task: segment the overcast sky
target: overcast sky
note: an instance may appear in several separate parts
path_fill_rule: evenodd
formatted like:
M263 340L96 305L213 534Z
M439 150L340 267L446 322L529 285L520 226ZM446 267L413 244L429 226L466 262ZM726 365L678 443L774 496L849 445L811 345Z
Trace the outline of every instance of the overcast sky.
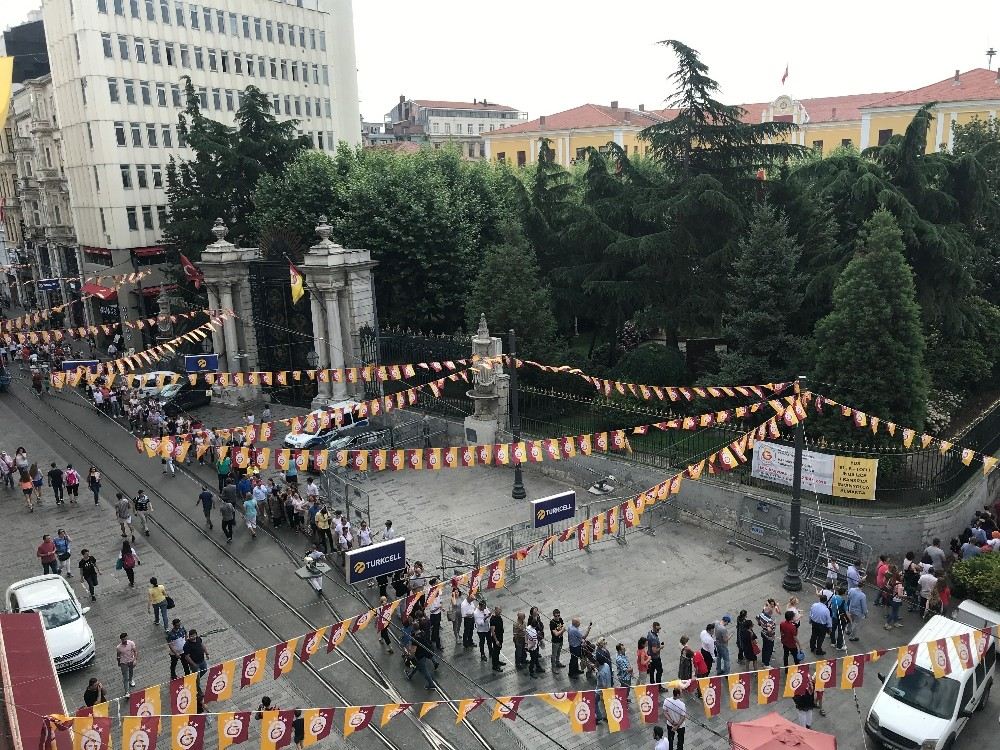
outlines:
M922 86L953 75L954 70L986 66L986 48L1000 45L1000 2L985 0L954 0L944 5L842 0L829 6L804 3L680 2L676 0L619 0L606 4L591 0L439 0L419 4L409 0L354 0L361 113L369 120L380 120L402 94L415 98L471 101L474 97L511 105L537 117L589 102L605 104L617 99L623 106L659 108L670 91L665 78L674 68L674 56L655 42L673 37L697 49L722 87L724 99L733 103L767 101L783 93L800 98L898 90ZM21 21L39 0L0 0L0 28ZM779 83L787 62L790 74L784 87Z

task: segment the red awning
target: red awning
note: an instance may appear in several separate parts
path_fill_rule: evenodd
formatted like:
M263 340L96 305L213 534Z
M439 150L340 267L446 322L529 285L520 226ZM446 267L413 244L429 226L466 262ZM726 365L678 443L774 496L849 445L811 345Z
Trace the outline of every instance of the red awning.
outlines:
M150 257L163 254L165 253L165 248L157 246L153 247L134 248L132 251L136 257Z
M161 289L161 285L153 285L155 286L144 287L142 290L142 295L146 297L152 297L159 296ZM169 292L178 289L178 284L167 284L162 287Z
M83 250L85 254L92 255L111 257L113 252L109 249L95 247L89 246L83 246Z
M82 292L85 295L95 295L103 301L110 301L117 298L117 290L97 284L88 282L83 285Z

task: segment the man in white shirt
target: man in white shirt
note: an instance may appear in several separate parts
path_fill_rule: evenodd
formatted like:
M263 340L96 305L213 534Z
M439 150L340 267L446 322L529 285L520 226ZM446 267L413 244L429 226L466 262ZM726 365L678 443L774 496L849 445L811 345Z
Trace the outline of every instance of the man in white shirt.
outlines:
M679 689L674 688L671 696L665 697L662 705L663 717L668 724L667 731L668 744L671 750L683 750L685 731L685 724L687 717L686 708Z
M920 597L920 610L926 614L929 600L936 584L938 580L934 573L934 568L931 567L919 577L918 582Z
M385 527L382 533L383 540L388 540L394 538L396 534L392 527L392 521L388 519L385 523Z
M709 672L711 671L715 656L715 650L716 642L714 633L715 629L715 624L710 622L700 634L701 651Z
M313 477L308 477L306 484L306 493L307 497L311 500L319 496L319 487L314 481Z
M657 725L653 730L653 736L656 743L653 750L670 750L670 746L668 741L664 736L663 728Z
M476 601L471 590L461 604L460 609L463 622L463 648L472 648L474 644L473 636L475 623Z

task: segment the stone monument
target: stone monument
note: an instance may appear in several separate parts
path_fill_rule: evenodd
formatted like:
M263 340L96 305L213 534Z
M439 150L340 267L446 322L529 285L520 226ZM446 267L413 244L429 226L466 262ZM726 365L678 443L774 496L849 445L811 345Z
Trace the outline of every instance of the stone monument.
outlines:
M503 352L501 338L490 336L485 315L482 313L477 331L472 339L472 355L480 359L472 367L474 387L465 394L474 402L474 413L464 420L466 444L490 444L498 442L500 433L509 430L508 404L509 400L509 376L504 374L501 361L486 361L501 357Z

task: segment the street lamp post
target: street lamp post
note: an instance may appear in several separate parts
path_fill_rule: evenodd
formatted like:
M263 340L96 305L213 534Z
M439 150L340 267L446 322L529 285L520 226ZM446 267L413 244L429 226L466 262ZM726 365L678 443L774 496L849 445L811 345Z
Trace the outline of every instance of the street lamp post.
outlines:
M788 565L782 583L784 589L790 591L798 591L802 589L802 581L800 571L800 558L801 496L801 487L804 444L804 426L803 421L799 420L795 430L791 513L789 533L790 537L790 543L788 555ZM800 397L806 391L806 377L799 375L795 397Z
M509 409L514 444L519 443L521 439L519 409L518 379L516 361L516 338L514 329L509 330L509 342L511 363L510 374ZM525 499L527 494L523 483L522 469L520 461L515 460L514 468L515 472L511 496L515 501Z

